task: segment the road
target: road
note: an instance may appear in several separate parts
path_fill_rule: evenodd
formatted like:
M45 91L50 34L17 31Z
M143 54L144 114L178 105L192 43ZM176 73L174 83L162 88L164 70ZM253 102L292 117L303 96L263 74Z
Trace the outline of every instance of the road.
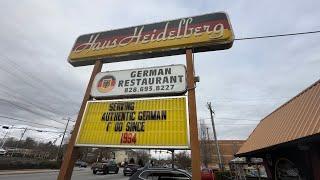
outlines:
M78 169L74 171L72 176L72 180L120 180L127 180L130 178L126 176L123 176L122 170L121 168L118 174L111 174L103 175L101 174L93 175L92 171L88 168L81 168L80 170ZM42 173L22 174L4 175L0 175L0 179L11 180L56 180L57 176L58 176L58 172L48 172L46 173Z

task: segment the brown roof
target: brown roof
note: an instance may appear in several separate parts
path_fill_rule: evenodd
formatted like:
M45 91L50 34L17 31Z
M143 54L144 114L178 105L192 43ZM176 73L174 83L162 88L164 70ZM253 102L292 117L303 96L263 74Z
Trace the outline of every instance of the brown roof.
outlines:
M244 145L240 149L237 154L239 155L254 151L259 150L279 144L284 143L320 133L320 79L318 81L278 108L273 112L267 116L259 123L255 129L251 134Z

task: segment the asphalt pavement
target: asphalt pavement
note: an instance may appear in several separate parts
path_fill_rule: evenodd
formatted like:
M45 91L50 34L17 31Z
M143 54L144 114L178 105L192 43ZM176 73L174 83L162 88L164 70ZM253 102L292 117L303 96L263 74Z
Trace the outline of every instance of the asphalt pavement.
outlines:
M75 169L72 176L72 180L123 180L128 180L129 178L128 176L124 176L122 170L123 169L120 169L118 174L109 174L105 175L101 174L94 175L91 170L90 168L80 168L76 169ZM25 173L15 174L11 172L10 174L4 174L0 175L0 180L51 180L56 180L58 175L58 171L54 172L50 171L47 172L45 171L41 172L33 173Z

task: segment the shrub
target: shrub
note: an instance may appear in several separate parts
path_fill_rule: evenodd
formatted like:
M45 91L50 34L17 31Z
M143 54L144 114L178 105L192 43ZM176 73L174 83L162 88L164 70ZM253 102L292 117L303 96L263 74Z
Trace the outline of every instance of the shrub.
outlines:
M0 170L7 170L26 169L59 169L61 163L55 161L41 160L13 160L1 161L0 159Z

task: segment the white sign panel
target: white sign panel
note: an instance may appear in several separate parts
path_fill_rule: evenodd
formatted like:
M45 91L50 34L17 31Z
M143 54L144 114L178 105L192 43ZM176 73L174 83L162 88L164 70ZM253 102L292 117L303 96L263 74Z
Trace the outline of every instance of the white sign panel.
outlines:
M184 65L171 65L169 66L153 67L147 68L135 69L116 71L111 71L98 73L95 78L93 84L91 91L91 96L98 98L109 97L122 97L120 96L129 97L147 96L164 95L173 95L182 94L186 92L186 69Z

